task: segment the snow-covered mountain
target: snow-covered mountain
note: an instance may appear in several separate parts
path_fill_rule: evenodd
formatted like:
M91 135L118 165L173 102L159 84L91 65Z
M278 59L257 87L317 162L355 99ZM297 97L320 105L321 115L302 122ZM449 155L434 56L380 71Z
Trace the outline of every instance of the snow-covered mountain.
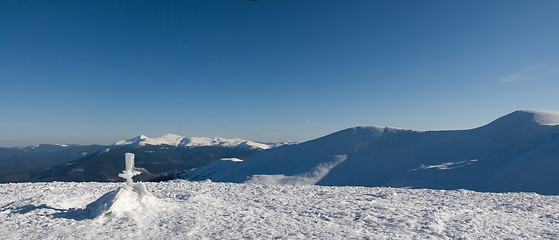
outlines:
M229 147L234 148L257 149L265 150L274 147L274 145L255 142L237 138L231 139L216 137L211 138L205 137L185 137L173 134L166 134L157 138L150 138L144 135L141 135L131 139L118 141L113 145L119 146L139 147L149 145L168 145L176 147L190 147L213 146Z
M247 158L260 151L283 144L264 144L240 139L212 138L197 137L193 138L187 138L172 134L167 134L157 138L149 138L143 135L127 140L119 141L110 146L90 145L43 144L21 148L0 148L0 182L45 181L120 181L115 176L120 171L121 155L127 152L137 153L139 167L143 173L139 180L164 180L172 177L175 173L206 165L221 158Z
M52 152L57 151L70 147L78 146L79 145L57 144L37 144L39 145L24 147L26 148L17 148L25 151L35 151Z
M242 162L218 161L185 174L184 178L193 180L209 178L214 181L249 182L280 184L303 184L406 187L446 189L469 189L481 191L531 191L547 194L559 194L559 112L523 110L511 113L479 128L467 130L437 131L419 131L382 127L358 127L346 129L318 139L298 144L271 149L257 154Z

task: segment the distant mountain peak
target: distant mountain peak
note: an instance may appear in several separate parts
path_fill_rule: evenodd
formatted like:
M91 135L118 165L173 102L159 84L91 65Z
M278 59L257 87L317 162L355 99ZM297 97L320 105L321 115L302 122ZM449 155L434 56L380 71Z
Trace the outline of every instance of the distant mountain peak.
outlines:
M518 110L497 119L484 127L491 127L501 129L523 128L527 127L530 128L540 126L552 126L559 125L559 112L555 111L526 110Z
M148 137L144 135L139 135L139 136L125 140L120 140L113 144L119 146L124 145L137 145L139 146L142 141L146 139L148 139Z
M22 147L19 149L33 150L52 151L58 150L74 146L77 146L74 144L48 144L42 143L44 144L33 145L35 146Z
M526 120L533 121L541 125L559 125L559 111L554 111L532 110L519 110L512 113L510 114L521 115L527 118L526 119Z
M118 141L113 145L120 146L124 146L141 147L147 145L169 145L177 147L191 147L214 146L251 149L260 149L264 150L274 147L271 145L245 140L237 138L231 139L216 137L211 138L207 137L185 137L178 135L169 133L160 137L154 138L150 138L144 135L139 136L131 139Z

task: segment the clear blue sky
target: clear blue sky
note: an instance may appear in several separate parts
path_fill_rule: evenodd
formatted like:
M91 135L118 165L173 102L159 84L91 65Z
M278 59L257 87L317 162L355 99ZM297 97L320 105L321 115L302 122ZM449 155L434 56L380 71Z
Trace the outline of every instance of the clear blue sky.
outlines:
M168 133L190 136L238 137L256 141L308 140L346 128L361 125L376 125L425 130L474 128L518 109L559 110L559 0L527 1L395 1L261 0L256 2L240 0L128 1L53 1L3 0L0 6L0 146L16 146L49 143L107 144L142 134L155 137Z

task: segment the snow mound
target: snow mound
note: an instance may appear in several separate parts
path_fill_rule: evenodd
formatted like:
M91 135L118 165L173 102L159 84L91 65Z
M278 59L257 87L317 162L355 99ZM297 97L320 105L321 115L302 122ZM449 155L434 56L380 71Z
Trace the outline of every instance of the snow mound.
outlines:
M193 147L216 146L233 148L256 149L265 150L275 146L237 138L231 139L216 137L211 138L205 137L193 137L189 138L173 134L166 134L157 138L150 138L144 135L141 135L137 137L126 140L117 141L114 145L119 146L141 147L148 145L168 145L176 147Z
M151 212L158 209L157 208L159 204L158 199L148 192L142 183L136 183L130 186L125 185L116 190L109 192L105 194L97 200L87 205L86 209L91 218L106 217L120 217L126 214Z
M114 216L118 217L127 214L136 214L157 209L158 200L146 190L145 186L141 183L133 183L132 177L141 173L135 170L134 163L135 154L131 153L125 153L125 170L117 176L126 179L125 185L116 190L107 193L94 202L87 205L86 210L92 218L104 217L108 216L112 217Z

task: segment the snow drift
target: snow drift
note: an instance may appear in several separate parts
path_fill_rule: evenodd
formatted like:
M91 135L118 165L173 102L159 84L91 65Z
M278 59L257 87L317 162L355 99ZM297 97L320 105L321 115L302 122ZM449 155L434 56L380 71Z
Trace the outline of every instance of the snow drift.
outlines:
M321 138L295 145L290 145L264 151L241 162L218 162L186 173L181 177L192 180L209 179L213 181L240 182L253 182L281 184L310 184L340 186L379 186L448 189L465 189L500 192L519 191L537 192L544 194L559 194L559 142L559 112L523 110L511 113L479 128L467 130L437 131L419 131L382 127L357 127L343 130ZM317 169L327 165L331 167L315 175ZM344 156L345 160L332 165L339 156ZM302 176L315 176L312 180ZM226 167L218 166L227 163Z

